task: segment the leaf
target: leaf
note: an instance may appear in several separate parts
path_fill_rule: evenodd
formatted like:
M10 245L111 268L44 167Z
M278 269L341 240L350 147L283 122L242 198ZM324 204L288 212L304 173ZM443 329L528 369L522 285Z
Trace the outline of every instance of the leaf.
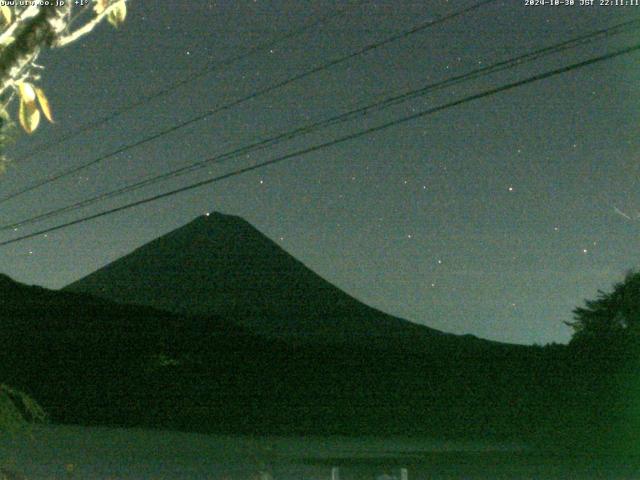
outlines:
M26 426L28 422L46 422L46 414L42 408L32 398L20 391L0 383L0 431L7 432L17 432L21 429Z
M40 119L40 112L36 106L35 102L26 102L21 99L19 109L19 121L23 129L29 134L33 133L38 126Z
M38 101L43 112L46 118L50 123L54 123L50 105L48 100L44 92L41 88L35 87L35 91Z
M40 114L36 102L36 88L31 84L27 82L19 82L17 85L20 99L19 114L19 121L23 129L30 134L37 128L40 120ZM50 117L50 110L44 114ZM45 101L48 109L48 103L45 96Z
M35 107L36 94L33 85L27 82L18 82L18 92L21 100L28 104L34 104Z
M9 6L5 5L1 5L3 6L0 6L0 18L2 19L2 23L6 25L8 25L12 23L13 18L13 14L12 10Z
M112 9L107 18L110 24L117 28L120 24L124 22L127 13L126 0L121 0L114 4Z
M99 15L100 14L107 8L109 1L110 0L95 0L94 9L95 13Z

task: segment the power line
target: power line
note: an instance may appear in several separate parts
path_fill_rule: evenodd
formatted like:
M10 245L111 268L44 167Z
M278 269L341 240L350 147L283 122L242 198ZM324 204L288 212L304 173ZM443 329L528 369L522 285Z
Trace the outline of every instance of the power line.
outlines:
M377 102L301 127L296 128L213 157L148 178L133 183L80 201L67 206L54 209L39 215L0 226L0 232L34 223L108 199L175 177L252 152L258 151L311 132L361 117L420 96L457 84L525 64L543 57L592 42L598 39L637 29L640 25L640 18L618 24L606 29L597 30L554 45L529 52L525 54L434 83L397 95L389 97Z
M498 0L484 0L473 5L434 20L431 20L380 41L370 44L354 52L328 62L269 86L229 103L216 108L137 141L121 147L81 165L71 168L42 180L6 196L0 198L0 204L41 187L81 171L87 168L126 151L152 141L216 114L234 107L263 95L267 94L305 78L328 69L383 46L422 31L428 28L452 19L479 8L487 4L496 2Z
M274 158L270 160L246 167L212 178L194 183L169 191L67 222L12 239L0 242L0 247L55 231L141 205L155 201L253 171L294 158L299 157L352 140L399 125L460 105L505 91L548 78L603 61L636 51L640 50L640 43L613 52L539 74L467 97L436 107L425 110L373 127L323 143Z
M99 119L74 130L52 142L38 146L13 161L17 162L24 161L39 153L47 151L90 130L97 128L143 105L168 94L183 86L211 73L238 62L264 51L269 51L281 43L301 35L314 28L332 19L343 15L349 10L363 3L361 0L355 4L340 8L318 19L306 23L300 27L275 38L261 43L242 54L231 56L204 68L146 96Z

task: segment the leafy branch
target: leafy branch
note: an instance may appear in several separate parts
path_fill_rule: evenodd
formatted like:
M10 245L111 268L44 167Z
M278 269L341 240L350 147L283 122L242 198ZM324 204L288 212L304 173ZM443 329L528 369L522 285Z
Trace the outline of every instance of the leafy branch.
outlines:
M44 48L61 48L73 43L94 30L96 26L106 19L112 26L117 27L125 20L127 12L127 0L92 0L91 16L82 25L72 30L71 26L72 20L79 17L72 15L74 9L88 9L88 7L72 7L72 2L68 1L59 6L34 4L27 6L0 5L0 24L3 28L0 33L0 114L6 114L13 99L18 99L18 118L20 126L29 134L37 130L42 113L48 121L53 121L52 109L44 92L37 84L41 76L39 71L45 68L35 63Z
M25 427L29 422L42 422L46 421L46 415L44 411L35 400L23 392L3 384L0 384L0 430L13 432Z

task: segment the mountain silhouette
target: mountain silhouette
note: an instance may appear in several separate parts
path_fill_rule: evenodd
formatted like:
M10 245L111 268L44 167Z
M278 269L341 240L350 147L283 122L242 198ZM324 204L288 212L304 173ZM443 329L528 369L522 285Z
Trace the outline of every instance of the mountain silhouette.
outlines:
M365 305L317 275L240 217L215 213L197 218L188 224L152 241L93 273L65 287L66 291L85 292L122 303L146 305L180 314L217 315L229 318L254 332L271 337L329 341L333 343L372 342L395 342L443 336L442 332L397 318Z
M573 434L565 425L584 425L580 405L594 405L587 376L577 376L573 352L566 347L532 347L504 344L466 336L452 335L406 321L368 307L318 276L241 218L214 213L200 218L151 242L60 291L23 285L0 273L0 382L23 390L41 403L54 421L79 424L153 427L208 432L282 434L411 434L465 437L552 438L558 428Z
M177 409L185 415L182 426L219 430L225 424L228 431L370 433L383 432L463 435L512 432L527 428L532 415L541 416L549 407L545 384L538 378L552 378L546 372L557 367L553 361L541 360L539 349L448 334L389 315L365 305L327 282L239 217L215 213L198 219L150 242L62 290L120 302L174 313L187 325L198 318L223 318L250 335L226 344L222 335L194 350L185 336L191 329L174 331L170 334L181 340L186 356L198 360L171 377L188 406ZM167 385L166 379L156 381Z

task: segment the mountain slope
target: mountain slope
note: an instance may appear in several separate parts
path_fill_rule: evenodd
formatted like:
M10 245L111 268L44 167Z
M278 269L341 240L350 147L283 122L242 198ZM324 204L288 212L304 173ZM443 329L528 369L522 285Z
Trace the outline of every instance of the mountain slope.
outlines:
M65 287L67 291L85 292L124 303L147 305L181 314L214 314L230 318L255 332L268 336L322 340L334 343L352 342L360 339L399 342L410 338L444 336L441 332L391 316L363 304L323 279L290 255L244 220L238 217L215 213L195 219L188 224L152 241L93 273Z

